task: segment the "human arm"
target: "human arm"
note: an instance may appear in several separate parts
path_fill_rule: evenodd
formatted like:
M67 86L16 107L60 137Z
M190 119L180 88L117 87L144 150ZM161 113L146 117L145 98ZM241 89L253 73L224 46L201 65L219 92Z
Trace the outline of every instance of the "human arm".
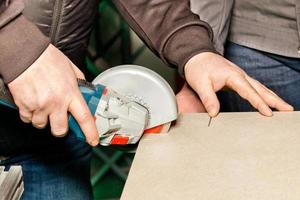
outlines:
M114 3L133 29L160 58L168 65L178 67L179 71L185 78L194 91L198 94L210 116L216 116L220 108L219 102L215 93L225 87L231 88L248 101L264 115L272 116L271 106L281 111L289 111L294 109L258 82L250 77L242 70L238 67L218 54L213 46L213 33L211 27L205 22L200 20L198 16L191 13L189 5L189 0L158 0L154 1L144 0L135 1L125 0L113 0Z
M88 142L92 145L98 144L98 135L94 121L80 93L77 85L76 78L85 78L79 70L63 53L49 43L48 39L40 32L36 26L29 21L21 14L24 6L22 1L18 0L6 1L0 0L1 7L0 20L0 75L8 86L19 109L20 116L23 121L28 123L32 122L35 127L40 128L45 127L49 119L51 128L52 133L56 136L61 136L65 135L68 129L67 118L68 112L72 114L78 122L84 133Z

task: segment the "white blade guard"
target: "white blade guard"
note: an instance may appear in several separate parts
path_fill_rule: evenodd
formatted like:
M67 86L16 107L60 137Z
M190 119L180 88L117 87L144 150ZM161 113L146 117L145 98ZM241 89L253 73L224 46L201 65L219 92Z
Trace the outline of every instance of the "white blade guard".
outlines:
M116 92L123 95L131 100L135 101L147 108L149 115L149 120L146 129L149 129L160 125L169 123L177 119L177 107L175 95L172 89L166 81L159 75L155 72L147 68L135 65L122 65L111 68L105 71L99 75L94 79L93 84L101 84L113 89Z

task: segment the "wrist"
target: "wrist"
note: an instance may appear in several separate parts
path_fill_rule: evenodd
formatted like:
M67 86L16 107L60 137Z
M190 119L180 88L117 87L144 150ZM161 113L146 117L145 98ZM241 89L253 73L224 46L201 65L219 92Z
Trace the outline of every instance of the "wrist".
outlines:
M201 64L208 59L211 60L212 60L214 56L218 55L218 54L211 52L203 52L199 53L190 58L186 63L184 67L184 72L186 77L193 73L193 68L197 67L197 68L201 67Z

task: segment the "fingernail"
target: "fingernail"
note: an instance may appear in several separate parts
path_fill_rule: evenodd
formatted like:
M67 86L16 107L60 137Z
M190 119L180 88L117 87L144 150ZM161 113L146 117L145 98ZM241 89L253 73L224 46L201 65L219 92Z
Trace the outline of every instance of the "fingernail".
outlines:
M208 114L210 115L208 116L214 117L218 114L218 110L214 109L210 109L212 110L209 110Z
M288 104L287 107L287 111L294 111L294 107Z
M265 109L264 115L270 117L274 116L273 115L273 113L271 109L270 108L266 108L268 109Z

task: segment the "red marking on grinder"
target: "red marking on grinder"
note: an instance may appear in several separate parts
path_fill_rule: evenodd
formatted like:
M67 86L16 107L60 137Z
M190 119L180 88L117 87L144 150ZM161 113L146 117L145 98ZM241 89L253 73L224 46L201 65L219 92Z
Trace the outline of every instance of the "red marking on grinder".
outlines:
M126 136L118 135L116 135L112 138L111 143L113 145L126 145L128 142L129 138Z
M160 125L155 127L154 127L144 130L144 134L156 134L161 133L162 129L163 129L164 125Z
M108 90L106 87L105 87L103 91L103 95L105 96L107 94Z

